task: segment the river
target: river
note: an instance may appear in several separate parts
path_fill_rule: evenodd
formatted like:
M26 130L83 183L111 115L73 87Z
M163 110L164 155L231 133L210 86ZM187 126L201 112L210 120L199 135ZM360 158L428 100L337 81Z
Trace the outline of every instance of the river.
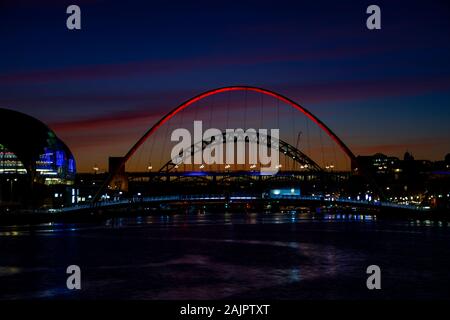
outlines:
M58 224L52 223L29 226L0 227L0 299L137 299L142 300L205 299L446 299L450 298L450 224L442 221L396 220L383 220L371 215L257 214L219 214L157 215L128 218L114 218L99 224ZM381 270L381 290L368 290L366 286L366 270L369 265L378 265ZM77 264L81 270L81 290L69 290L66 286L66 267Z

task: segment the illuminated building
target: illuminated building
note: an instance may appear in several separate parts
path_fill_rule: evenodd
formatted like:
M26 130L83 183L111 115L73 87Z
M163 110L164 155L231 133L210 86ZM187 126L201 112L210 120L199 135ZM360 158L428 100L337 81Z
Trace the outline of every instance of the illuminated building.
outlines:
M32 117L19 112L0 108L0 202L12 202L20 204L29 203L33 196L30 192L39 193L39 199L52 198L60 198L56 200L52 199L51 203L70 203L74 192L71 187L75 182L76 166L74 158L68 147L58 138L54 132L43 123ZM50 202L45 200L41 205Z

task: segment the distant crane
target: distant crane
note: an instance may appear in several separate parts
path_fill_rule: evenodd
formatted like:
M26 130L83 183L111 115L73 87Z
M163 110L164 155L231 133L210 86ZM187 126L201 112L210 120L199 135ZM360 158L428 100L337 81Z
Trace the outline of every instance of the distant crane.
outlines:
M297 138L296 145L296 149L300 150L299 145L300 147L301 136L303 132L301 131L299 131Z

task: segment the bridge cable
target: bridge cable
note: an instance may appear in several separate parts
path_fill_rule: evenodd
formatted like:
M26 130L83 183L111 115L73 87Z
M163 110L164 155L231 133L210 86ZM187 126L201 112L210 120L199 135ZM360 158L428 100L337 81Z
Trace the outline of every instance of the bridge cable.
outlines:
M294 114L294 109L292 108L290 108L292 123L292 145L294 145L296 137L296 118ZM292 166L291 170L295 171L295 162L293 158L291 158L292 162Z
M177 119L179 122L176 127L176 129L181 128L183 128L184 120L184 116L185 110L183 110L178 118L179 118L179 120ZM178 171L178 167L179 165L178 163L175 167L175 171L177 172ZM184 161L183 163L183 168L184 166ZM184 155L183 156L184 158Z
M323 143L323 139L321 130L319 128L319 134L320 142L322 157L322 166L324 167L326 166L325 161L324 148Z
M130 171L134 171L134 169L137 171L139 171L140 165L143 155L143 154L145 151L145 145L142 151L141 149L137 156L137 159L136 168L130 168L129 167Z
M165 132L163 137L162 140L163 144L161 150L160 157L160 161L158 165L159 166L164 163L164 156L166 153L167 139L169 131L169 126L172 125L172 121L168 121L170 122L165 125L164 133Z
M279 107L280 102L279 99L276 99L277 106L276 110L277 114L277 129L279 129L280 133L279 133L280 135L280 139L281 137L281 131L279 119L280 109L280 105ZM279 168L281 172L281 170L283 168Z
M228 91L227 94L226 111L226 128L224 129L228 129L229 127L229 121L230 105L231 95L231 91ZM224 167L224 172L225 170L225 165Z
M195 109L194 117L194 121L199 120L198 118L198 114L200 109L205 108L200 105L204 104L203 105L205 104L203 100L200 100L196 103L198 104ZM194 159L191 159L191 171L196 171L196 168L194 163ZM194 139L194 143L196 143L199 141L195 141ZM203 142L203 138L201 136L201 138Z
M182 128L184 125L184 119L186 110L183 110L181 113L181 115L180 126L178 127ZM186 170L186 165L183 160L182 166L183 164L183 169L181 171L185 172ZM183 156L184 158L184 155Z
M216 96L214 95L213 94L212 99L211 105L209 109L210 109L208 128L212 128L212 116L215 104L215 100ZM218 164L216 162L216 171L217 169Z
M244 126L243 130L246 131L247 129L247 116L248 98L248 91L246 88L244 92L245 97L244 98ZM246 160L248 159L244 159L244 163L242 166L242 170L245 171L246 169ZM244 155L247 156L247 153Z
M155 141L154 137L153 137L150 142L150 148L147 161L149 166L153 167L153 166L152 162L153 158L153 153ZM150 171L153 171L151 170L154 168L150 169ZM150 182L150 177L149 180Z
M306 129L307 132L306 136L308 152L309 157L312 157L311 148L310 138L309 129L309 122L307 117L305 115L304 119L305 117Z
M334 165L333 163L334 169L337 169L338 162L336 150L336 147L334 143L332 143L332 147L334 156Z
M260 128L264 128L265 127L264 124L264 94L260 94L261 96L261 106L260 110L261 114L260 119Z

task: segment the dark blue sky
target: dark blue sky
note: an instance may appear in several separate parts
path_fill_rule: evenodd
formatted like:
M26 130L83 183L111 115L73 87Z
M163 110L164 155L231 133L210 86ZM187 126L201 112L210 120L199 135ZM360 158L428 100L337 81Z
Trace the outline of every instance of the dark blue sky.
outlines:
M3 0L0 4L0 107L15 109L32 115L49 124L68 144L75 153L79 168L86 170L95 162L103 162L109 154L123 155L128 148L158 117L181 102L200 92L216 87L237 84L256 85L277 91L301 103L322 119L358 154L381 152L399 156L407 150L411 151L419 158L441 159L450 149L450 6L447 1L244 1L224 2L220 4L198 1L111 1ZM378 4L382 11L382 30L370 31L365 28L366 9L369 4ZM66 30L66 6L77 3L82 9L82 31Z

